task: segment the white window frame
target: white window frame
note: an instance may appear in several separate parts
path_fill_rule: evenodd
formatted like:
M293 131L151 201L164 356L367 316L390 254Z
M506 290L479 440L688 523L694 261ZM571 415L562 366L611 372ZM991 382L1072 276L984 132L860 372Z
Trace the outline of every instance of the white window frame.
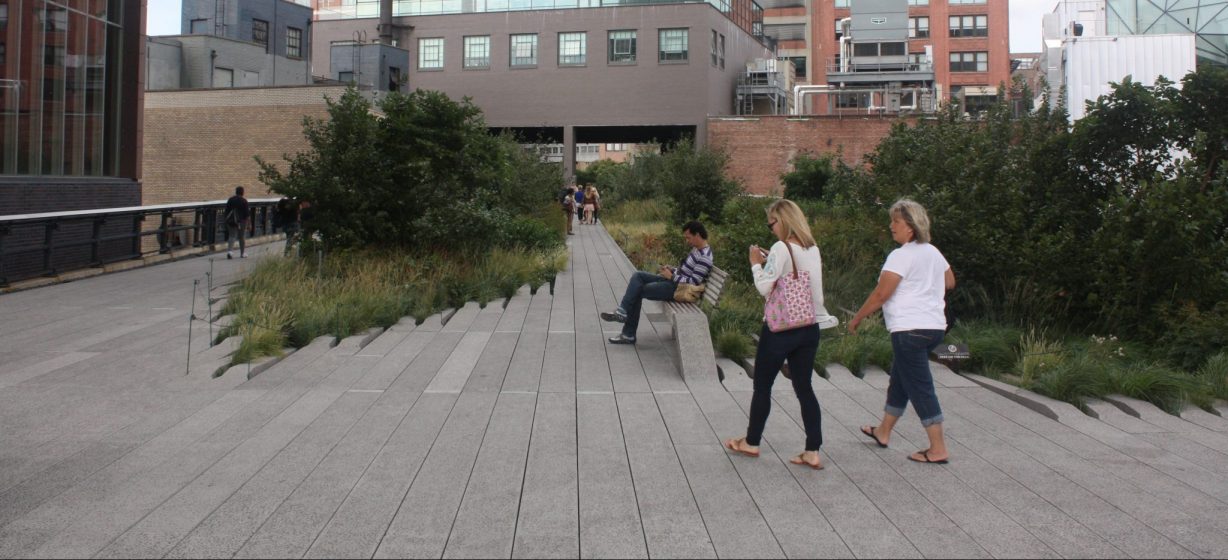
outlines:
M491 35L473 35L463 37L464 53L463 68L471 70L482 69L488 69L491 67L490 46Z
M445 66L444 62L445 50L445 39L441 37L418 38L418 71L432 71L443 70Z
M558 35L558 64L560 67L567 66L585 66L587 62L586 50L587 36L587 32L560 32Z

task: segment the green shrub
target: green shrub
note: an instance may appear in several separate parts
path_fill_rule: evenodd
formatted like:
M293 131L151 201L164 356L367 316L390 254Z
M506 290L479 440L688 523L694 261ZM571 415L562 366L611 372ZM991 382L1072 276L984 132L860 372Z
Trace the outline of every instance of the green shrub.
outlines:
M1045 338L1043 332L1039 333L1034 328L1021 338L1019 345L1019 356L1015 371L1025 385L1048 372L1061 366L1066 361L1066 350L1060 342L1052 341Z
M696 147L691 140L686 139L679 142L663 156L663 191L671 200L675 222L681 224L691 220L705 218L711 222L720 222L726 203L734 194L741 190L741 185L723 175L729 157L722 151L710 146Z
M790 161L794 170L781 174L780 179L784 186L784 197L793 200L822 200L830 197L831 193L826 190L827 184L831 182L836 173L833 164L836 157L831 154L816 155L808 153L800 153Z
M1013 370L1018 358L1018 345L1023 335L1019 328L986 321L967 321L959 320L948 336L949 341L968 345L970 356L965 368L992 377L998 377Z
M1197 377L1203 384L1205 394L1215 398L1228 400L1228 352L1221 351L1207 360L1197 372Z
M1104 365L1085 354L1081 354L1065 361L1056 367L1046 370L1024 387L1040 394L1084 408L1088 398L1100 397L1108 393L1111 387Z
M1178 414L1191 395L1198 390L1197 381L1193 377L1156 363L1143 362L1116 368L1110 370L1110 386L1113 392L1134 398L1147 401L1172 414Z
M731 329L727 328L720 331L714 340L714 345L717 352L721 355L736 362L739 362L752 356L754 352L754 347L749 337L735 329Z
M1158 341L1168 362L1187 371L1194 371L1224 348L1228 347L1228 301L1221 301L1209 310L1202 311L1191 301L1163 313L1162 318L1166 327Z
M540 220L524 217L509 218L503 225L498 240L500 247L517 248L530 251L555 249L563 245L563 239L561 230L550 226Z

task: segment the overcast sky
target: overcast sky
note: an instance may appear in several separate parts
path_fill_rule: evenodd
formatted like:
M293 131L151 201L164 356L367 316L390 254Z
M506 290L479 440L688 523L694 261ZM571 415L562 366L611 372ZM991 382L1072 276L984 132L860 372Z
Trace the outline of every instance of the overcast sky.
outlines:
M1036 52L1040 50L1041 36L1040 22L1042 14L1052 10L1056 0L987 0L991 2L1010 1L1010 32L1012 52ZM147 35L172 35L180 33L180 20L181 0L149 0L148 11L148 24Z

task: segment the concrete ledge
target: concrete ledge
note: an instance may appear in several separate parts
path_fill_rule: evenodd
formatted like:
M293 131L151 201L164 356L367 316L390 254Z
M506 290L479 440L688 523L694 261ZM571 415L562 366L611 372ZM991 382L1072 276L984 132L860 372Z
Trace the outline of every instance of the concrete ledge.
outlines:
M677 352L678 364L684 380L688 386L702 386L720 383L714 348L706 314L696 313L694 314L674 314L672 331Z
M292 348L283 348L281 356L271 356L260 359L250 365L250 368L244 376L249 380L269 369L294 353L298 349ZM234 367L236 368L245 366L245 363Z
M716 361L718 369L721 375L721 381L726 390L730 392L753 392L753 381L747 374L744 368L728 358L717 358Z
M1071 404L1049 398L1021 388L974 374L961 374L966 378L971 380L980 386L1002 396L1053 420L1064 423L1086 418L1085 414Z
M334 346L335 352L339 355L354 355L376 338L383 333L384 329L379 327L375 327L363 332L363 333L352 335L341 340Z

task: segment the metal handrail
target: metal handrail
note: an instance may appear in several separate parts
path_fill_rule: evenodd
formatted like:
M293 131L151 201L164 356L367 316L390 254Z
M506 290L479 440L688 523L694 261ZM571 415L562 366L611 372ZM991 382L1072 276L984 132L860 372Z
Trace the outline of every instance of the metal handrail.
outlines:
M77 269L95 267L126 260L138 259L150 254L163 254L172 251L172 242L179 232L190 232L190 246L195 247L212 247L227 234L224 221L219 218L226 205L225 199L201 202L0 216L0 286L7 286L10 282L43 276L50 276ZM251 215L246 228L249 237L274 233L273 210L279 198L262 198L248 200ZM89 257L73 259L71 253L64 250L89 246ZM160 220L157 228L144 228L143 224L149 216L159 216ZM156 235L157 246L146 249L144 239ZM31 265L29 255L42 253L38 264ZM176 218L185 218L190 214L190 223L178 224ZM113 247L120 241L131 241L119 249ZM81 231L62 233L73 225ZM27 242L17 246L11 246L14 240ZM25 263L15 257L24 256Z

